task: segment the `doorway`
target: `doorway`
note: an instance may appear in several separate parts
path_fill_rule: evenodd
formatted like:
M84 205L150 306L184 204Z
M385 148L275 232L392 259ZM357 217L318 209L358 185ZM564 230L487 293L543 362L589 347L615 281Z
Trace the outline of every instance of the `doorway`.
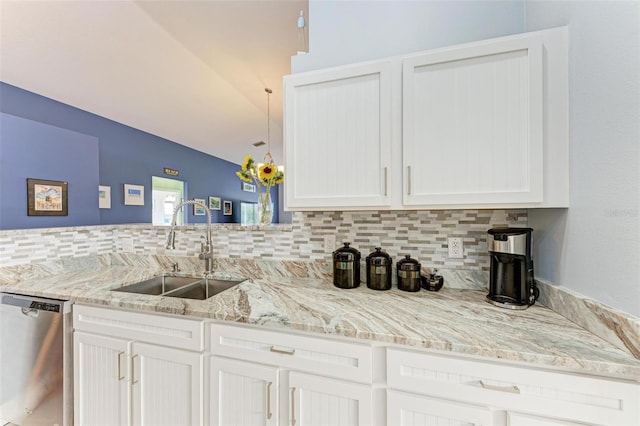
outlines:
M153 225L162 226L167 226L171 225L172 217L175 206L179 203L184 200L185 194L185 182L179 180L160 177L152 176L152 221ZM181 208L177 215L176 220L176 225L184 225L183 212Z

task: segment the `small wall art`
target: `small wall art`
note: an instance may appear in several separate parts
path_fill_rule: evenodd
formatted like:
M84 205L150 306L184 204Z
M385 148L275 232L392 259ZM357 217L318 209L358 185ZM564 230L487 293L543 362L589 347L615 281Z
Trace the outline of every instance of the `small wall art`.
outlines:
M221 201L220 197L209 196L208 199L209 203L208 206L210 210L220 210L221 208Z
M102 209L110 209L111 207L111 188L110 186L106 186L100 185L98 190L99 208Z
M246 182L242 182L242 190L248 192L255 192L256 190L255 184L254 186L253 184Z
M140 185L124 184L124 204L129 205L144 206L144 186Z
M226 216L232 215L232 201L226 201L226 199L223 203L223 214Z
M68 216L68 182L27 178L27 198L28 216Z
M197 204L193 204L193 215L196 216L203 216L207 213L206 212L202 205L206 205L206 200L204 199L200 199L194 198L194 201L203 204L201 205Z

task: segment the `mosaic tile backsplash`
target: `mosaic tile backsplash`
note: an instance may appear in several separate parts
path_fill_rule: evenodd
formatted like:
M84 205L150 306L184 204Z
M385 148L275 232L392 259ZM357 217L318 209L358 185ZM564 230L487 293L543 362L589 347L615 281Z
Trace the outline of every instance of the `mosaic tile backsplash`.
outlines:
M485 288L488 281L489 258L486 248L486 231L493 227L521 227L527 225L527 210L457 210L449 211L349 212L316 212L294 213L292 225L278 225L265 227L215 224L213 230L215 253L218 265L224 270L236 270L240 265L251 270L253 275L323 277L331 277L331 253L324 253L324 235L336 235L337 246L346 240L361 251L363 258L376 246L382 246L396 261L408 253L422 263L423 269L436 267L444 277L447 288ZM146 224L133 224L0 231L0 285L64 272L95 270L114 264L147 264L151 267L168 270L175 261L188 270L203 267L197 257L200 247L200 239L205 230L204 224L179 227L176 238L176 250L165 250L168 228ZM638 319L616 311L599 303L544 282L539 282L541 289L540 303L547 306L621 349L628 351L640 359L638 340L640 325ZM462 237L464 242L465 259L448 259L447 237Z
M294 212L292 225L249 226L213 224L214 256L229 258L257 258L279 260L331 260L331 254L324 251L324 235L335 235L337 247L342 246L342 242L349 242L361 252L363 260L376 247L381 247L395 260L409 254L427 267L488 271L489 259L486 248L486 231L493 227L518 227L527 225L527 210L443 210L436 211ZM199 253L201 237L206 229L204 224L180 226L176 234L176 250L168 251L165 247L168 228L144 224L128 225L111 225L0 231L0 267L63 258L114 253L167 254L178 256L195 256ZM461 259L448 259L447 237L463 237L465 258Z

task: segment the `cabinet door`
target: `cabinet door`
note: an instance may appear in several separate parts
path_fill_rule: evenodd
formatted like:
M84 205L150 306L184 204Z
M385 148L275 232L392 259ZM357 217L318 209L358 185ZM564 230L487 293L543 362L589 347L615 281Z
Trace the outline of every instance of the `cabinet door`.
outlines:
M496 417L492 417L492 412L485 407L464 404L394 391L389 391L387 397L387 422L389 426L429 426L433 425L444 426L473 425L493 425L502 424L501 413L496 413Z
M74 332L74 423L82 426L101 425L109 426L129 424L129 405L130 391L128 352L128 341L119 339Z
M289 376L289 424L302 426L315 425L321 426L326 425L338 426L357 425L373 425L372 402L373 394L370 386L363 385L299 373L291 372Z
M285 76L285 130L284 147L287 178L285 182L285 207L300 210L322 207L389 206L391 142L391 61L386 60L307 73Z
M507 425L510 426L575 426L586 425L586 423L581 423L569 422L550 418L526 415L518 413L513 413L509 412L507 415Z
M209 360L209 399L206 405L210 411L206 423L210 425L231 425L242 426L277 425L278 391L277 368L250 363L225 359L212 356Z
M134 342L131 350L132 409L133 424L154 426L163 425L171 426L188 425L197 425L202 423L202 355L198 353Z
M530 203L543 201L543 77L542 42L538 36L509 40L495 40L469 46L439 50L403 58L403 199L405 206L471 204L478 206L497 203Z

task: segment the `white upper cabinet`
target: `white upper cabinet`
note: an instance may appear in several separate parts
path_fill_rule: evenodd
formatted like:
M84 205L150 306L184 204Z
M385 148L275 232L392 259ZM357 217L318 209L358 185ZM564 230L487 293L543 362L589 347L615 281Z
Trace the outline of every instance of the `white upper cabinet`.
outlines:
M285 160L288 176L285 186L285 208L289 210L315 210L481 208L567 207L569 202L568 113L568 36L566 27L453 46L362 64L285 76Z
M391 132L391 62L386 60L353 66L343 67L326 71L286 76L285 81L285 160L287 176L285 188L286 205L290 208L309 208L321 206L344 207L355 206L386 207L390 205L388 194L388 176L390 164Z
M539 37L532 36L522 38L426 53L403 59L403 161L405 173L403 199L405 205L509 203L543 202L543 136L542 112L543 78L542 43Z

